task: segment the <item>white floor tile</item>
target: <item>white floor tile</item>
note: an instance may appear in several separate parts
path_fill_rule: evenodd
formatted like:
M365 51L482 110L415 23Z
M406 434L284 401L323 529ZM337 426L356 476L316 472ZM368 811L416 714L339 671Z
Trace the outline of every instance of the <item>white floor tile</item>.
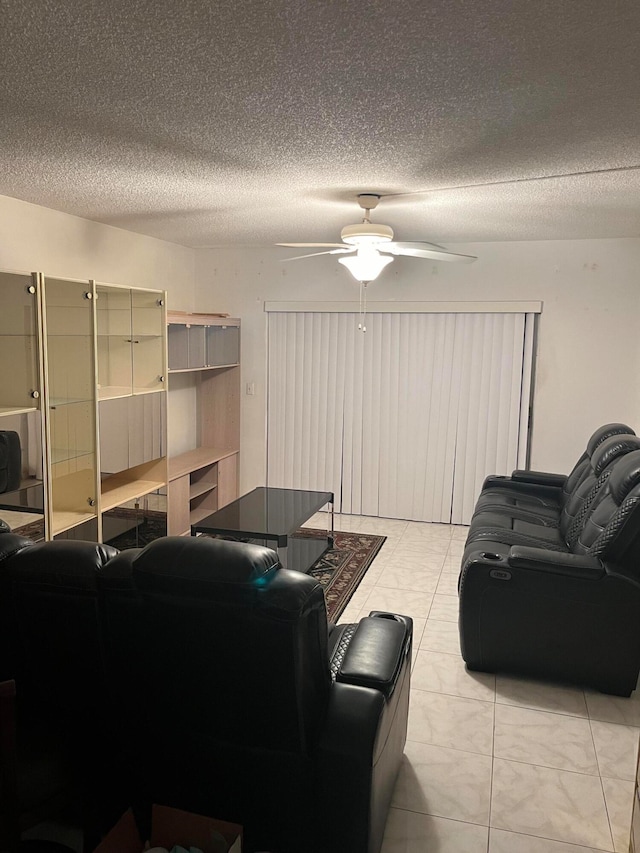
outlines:
M498 674L496 678L496 702L503 704L512 705L574 716L588 717L584 693L581 689Z
M638 758L638 740L639 728L592 720L590 724L592 730L600 775L616 779L635 780Z
M494 715L495 703L428 692L413 688L411 693L408 734L409 740L486 755L492 755Z
M488 828L483 826L407 811L402 809L392 808L389 813L381 853L425 853L429 851L440 853L486 853Z
M635 782L604 778L602 780L607 811L614 842L614 850L618 853L628 853Z
M629 698L608 695L585 689L585 696L590 719L635 726L640 726L640 696L637 695L637 691Z
M491 826L531 835L608 850L614 849L600 778L592 776L495 758L494 762L491 809Z
M447 595L435 594L429 616L434 619L441 621L446 621L453 622L457 624L459 611L459 600L457 595Z
M496 704L494 755L499 758L598 776L598 766L589 721L585 719L506 705Z
M596 848L580 846L568 843L555 841L503 830L491 828L490 833L488 853L601 853Z
M440 578L440 569L427 569L414 563L409 565L387 565L382 571L378 578L378 584L383 587L387 587L410 590L434 594Z
M440 594L458 596L458 574L453 572L448 572L442 571L436 590L436 594Z
M430 617L426 622L425 629L420 642L420 648L426 650L446 653L456 655L460 655L460 646L459 631L457 623L437 620Z
M416 661L412 675L412 685L417 688L433 692L493 702L495 698L495 676L487 673L469 672L460 656L456 655L429 651L419 650L416 656Z
M433 595L429 593L417 592L409 590L397 589L376 585L373 589L367 590L368 594L361 606L370 610L386 610L406 615L427 618L432 604Z
M488 825L491 775L491 757L414 742L406 741L405 754L393 795L392 805L416 812L461 820L482 825Z

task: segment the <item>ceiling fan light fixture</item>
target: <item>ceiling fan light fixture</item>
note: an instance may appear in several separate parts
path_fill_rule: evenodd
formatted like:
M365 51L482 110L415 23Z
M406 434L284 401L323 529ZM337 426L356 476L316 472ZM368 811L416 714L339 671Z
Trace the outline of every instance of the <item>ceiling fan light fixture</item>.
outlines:
M393 261L393 257L380 254L377 250L366 246L358 249L356 255L352 255L344 258L339 258L339 263L343 264L357 281L364 282L369 282L375 280L386 266Z

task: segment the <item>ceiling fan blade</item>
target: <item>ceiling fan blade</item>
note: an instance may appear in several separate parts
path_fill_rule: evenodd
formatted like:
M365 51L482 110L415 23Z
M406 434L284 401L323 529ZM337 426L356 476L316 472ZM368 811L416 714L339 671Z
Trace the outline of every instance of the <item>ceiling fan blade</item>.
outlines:
M345 243L278 243L274 245L279 246L301 248L323 247L327 247L344 248Z
M418 249L432 249L441 250L447 252L448 250L444 247L440 245L425 241L394 241L389 244L395 247Z
M287 261L301 259L315 256L324 255L347 253L352 253L356 251L355 247L342 247L340 248L321 252L317 252L289 258L284 258L280 260Z
M471 263L478 259L474 256L450 252L439 247L430 248L431 244L416 242L391 242L389 243L381 244L376 247L380 252L429 259L460 263Z

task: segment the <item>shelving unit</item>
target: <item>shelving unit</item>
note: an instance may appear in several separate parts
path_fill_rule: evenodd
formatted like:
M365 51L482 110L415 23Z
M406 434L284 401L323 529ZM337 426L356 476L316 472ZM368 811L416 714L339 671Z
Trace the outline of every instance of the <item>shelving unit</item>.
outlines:
M180 373L183 381L192 378L193 418L196 424L194 448L168 458L168 504L167 535L188 535L192 525L238 497L239 432L240 426L240 320L211 315L168 312L168 347L169 377ZM173 385L169 380L169 397Z
M0 494L0 518L11 518L11 527L21 527L19 512L31 526L33 519L41 519L41 529L34 538L82 538L103 540L103 513L166 487L166 294L161 291L47 277L40 273L31 274L0 272L3 310L0 316L0 358L11 367L0 375L0 428L18 433L22 457L20 487L10 494ZM118 405L117 413L106 409Z

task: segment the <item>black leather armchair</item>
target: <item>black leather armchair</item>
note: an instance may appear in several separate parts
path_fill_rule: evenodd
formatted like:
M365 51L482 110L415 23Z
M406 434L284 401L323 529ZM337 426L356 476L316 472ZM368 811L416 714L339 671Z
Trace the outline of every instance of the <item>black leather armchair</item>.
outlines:
M411 618L375 612L355 625L328 625L322 588L310 576L280 568L275 552L258 546L201 538L168 538L155 541L142 550L125 551L109 562L101 574L110 684L115 688L114 708L133 755L132 772L141 800L162 802L244 824L246 849L288 853L376 853L380 849L387 812L406 737L409 694L412 629Z

